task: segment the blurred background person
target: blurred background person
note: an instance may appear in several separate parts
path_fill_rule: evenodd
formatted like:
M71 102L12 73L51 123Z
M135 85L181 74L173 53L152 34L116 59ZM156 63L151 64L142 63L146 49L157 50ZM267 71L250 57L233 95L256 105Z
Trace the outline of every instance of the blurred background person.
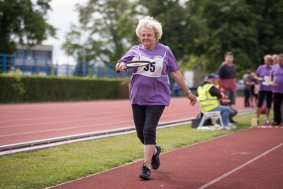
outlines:
M226 52L224 56L224 61L221 65L218 70L219 80L219 91L223 92L226 97L228 98L229 102L224 105L230 106L231 109L235 110L233 115L237 115L237 111L231 106L236 104L236 81L237 83L236 74L236 68L233 62L234 60L234 56L232 52ZM231 124L232 123L236 123L236 121L232 119L232 116L230 119Z
M229 52L225 53L224 61L221 65L218 70L219 80L219 87L221 91L223 91L230 101L229 106L234 105L236 102L236 69L234 63L233 65L234 56L232 52Z
M255 106L257 105L258 96L259 92L259 87L258 80L256 78L256 74L255 72L251 72L252 83L251 88L252 96L252 100Z
M257 107L257 113L256 111L257 118L257 122L259 125L260 109L263 105L264 101L266 102L265 119L265 124L269 124L270 122L269 118L270 110L270 109L272 105L272 87L270 84L270 79L272 68L272 56L270 55L265 55L264 58L264 64L259 66L256 71L256 77L259 82L259 93Z
M272 57L272 65L274 65L278 64L279 60L279 56L277 54L273 54Z
M252 78L251 71L249 70L247 70L243 76L244 88L244 107L252 107L254 106L253 103L252 86L254 85Z
M274 65L272 71L271 77L272 81L273 89L272 89L274 97L274 102L273 107L274 113L274 117L272 125L274 126L278 126L280 125L282 121L282 117L283 111L282 112L283 102L283 53L279 55L278 64Z

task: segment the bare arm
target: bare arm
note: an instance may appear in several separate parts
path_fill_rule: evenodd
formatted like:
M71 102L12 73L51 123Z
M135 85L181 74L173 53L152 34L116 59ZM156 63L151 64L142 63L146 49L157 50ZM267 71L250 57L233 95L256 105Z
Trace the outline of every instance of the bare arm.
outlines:
M172 72L171 75L172 77L177 83L180 87L182 91L186 94L186 96L190 101L192 105L195 105L196 101L197 103L197 99L196 97L187 86L185 82L184 78L181 72L179 71L175 71L177 72Z

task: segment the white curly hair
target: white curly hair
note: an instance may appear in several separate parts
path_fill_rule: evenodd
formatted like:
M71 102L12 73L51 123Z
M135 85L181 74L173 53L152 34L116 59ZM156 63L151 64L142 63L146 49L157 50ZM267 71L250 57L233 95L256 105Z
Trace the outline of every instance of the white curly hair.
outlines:
M154 30L156 39L159 40L161 39L163 33L162 31L162 27L161 23L157 21L157 20L152 17L148 16L145 17L139 20L139 22L136 28L136 34L140 39L140 32L141 28L145 27L152 28Z

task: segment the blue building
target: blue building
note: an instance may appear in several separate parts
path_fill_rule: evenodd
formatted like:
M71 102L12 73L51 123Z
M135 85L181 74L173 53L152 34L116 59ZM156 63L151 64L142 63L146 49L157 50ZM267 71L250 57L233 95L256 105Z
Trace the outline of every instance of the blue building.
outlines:
M52 66L53 46L47 45L38 45L33 47L23 46L18 45L17 48L17 52L14 54L1 54L0 52L0 73L5 73L16 69L21 70L21 72L25 75L36 74L45 75L49 75L51 70L52 70Z
M13 69L20 69L24 75L29 75L35 73L41 75L49 75L51 70L52 70L53 47L52 45L38 45L31 47L18 45L17 47L17 51L14 55L14 62L12 62Z

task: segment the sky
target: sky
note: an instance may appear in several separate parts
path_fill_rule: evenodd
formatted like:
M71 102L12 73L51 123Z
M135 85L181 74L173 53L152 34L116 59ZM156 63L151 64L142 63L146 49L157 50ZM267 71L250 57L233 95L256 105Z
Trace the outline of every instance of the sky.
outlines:
M57 39L49 37L48 39L43 42L43 44L48 45L53 45L53 61L61 63L62 62L73 63L74 59L72 57L68 57L61 48L62 45L64 41L65 35L68 31L70 28L71 23L73 23L77 24L78 22L78 14L75 10L75 4L80 3L78 4L83 4L83 3L88 1L86 0L70 0L66 1L60 0L52 0L50 4L51 8L52 6L52 11L48 11L48 22L56 28L57 28Z

